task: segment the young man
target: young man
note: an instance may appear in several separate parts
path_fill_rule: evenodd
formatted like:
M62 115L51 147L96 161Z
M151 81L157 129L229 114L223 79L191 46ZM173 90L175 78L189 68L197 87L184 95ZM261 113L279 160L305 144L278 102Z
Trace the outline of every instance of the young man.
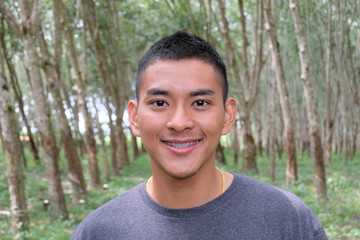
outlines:
M138 69L136 87L136 100L128 102L129 116L132 132L141 139L150 157L152 173L151 178L105 204L93 212L80 224L72 235L72 239L258 239L327 239L323 229L315 216L307 206L293 194L239 174L225 172L215 167L215 152L221 136L230 132L236 118L236 101L227 97L228 86L225 66L219 55L207 42L196 36L182 32L178 32L173 35L164 38L153 45L140 61Z

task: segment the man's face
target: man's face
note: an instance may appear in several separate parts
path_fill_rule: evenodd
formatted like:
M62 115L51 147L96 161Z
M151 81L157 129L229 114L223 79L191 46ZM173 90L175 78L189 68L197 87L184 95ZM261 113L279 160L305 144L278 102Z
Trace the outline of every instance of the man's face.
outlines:
M221 135L230 132L236 115L236 104L234 99L228 99L224 106L222 95L222 88L218 74L211 65L197 59L186 59L177 61L172 60L158 61L148 67L142 75L142 82L139 89L139 102L130 101L128 107L132 130L135 135L141 138L151 160L153 173L164 174L178 179L191 177L206 166L213 166L215 159L215 151Z

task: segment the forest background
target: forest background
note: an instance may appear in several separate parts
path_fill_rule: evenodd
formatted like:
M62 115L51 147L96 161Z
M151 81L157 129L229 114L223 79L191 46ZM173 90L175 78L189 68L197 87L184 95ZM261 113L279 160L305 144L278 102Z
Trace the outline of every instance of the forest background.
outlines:
M140 141L131 134L126 115L127 100L134 98L134 82L138 60L150 45L162 37L181 29L201 36L216 47L227 63L231 96L237 97L239 112L236 124L231 134L223 138L217 152L218 166L228 171L241 172L291 191L299 195L318 216L330 239L360 239L360 178L360 80L360 0L250 0L166 0L162 1L136 0L2 0L0 4L0 125L1 134L0 167L3 173L0 177L0 239L67 239L77 224L95 208L150 176L148 160Z

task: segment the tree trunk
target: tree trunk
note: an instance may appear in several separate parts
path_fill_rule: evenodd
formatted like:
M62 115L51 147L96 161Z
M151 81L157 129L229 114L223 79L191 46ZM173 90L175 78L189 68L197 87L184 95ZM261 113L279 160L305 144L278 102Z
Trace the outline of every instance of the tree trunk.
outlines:
M67 159L69 173L69 179L72 185L73 195L72 203L77 204L83 198L86 191L85 179L84 177L80 159L76 149L75 141L72 135L68 120L66 117L64 106L62 105L63 100L61 96L61 80L60 70L62 50L61 45L62 41L61 34L62 36L61 27L61 4L57 1L53 1L54 5L55 40L55 58L53 62L51 58L43 35L40 36L40 45L43 50L43 59L47 63L43 66L46 75L49 87L52 92L54 100L54 105L57 111L56 112L61 135L61 139L64 145L66 159Z
M238 162L240 146L238 135L238 129L237 125L238 121L236 121L234 125L233 136L232 144L232 148L234 152L233 159L233 167L236 168L238 167Z
M360 85L358 80L360 79L360 36L360 32L357 30L357 37L356 50L354 50L354 45L351 44L351 37L350 26L346 22L346 34L345 32L346 39L347 61L345 64L349 67L345 67L346 72L348 77L348 85L350 88L350 92L352 97L352 101L355 106L351 108L352 115L355 115L354 120L352 124L354 128L354 131L352 131L352 139L351 156L353 159L356 149L357 139L360 135L359 131L359 127L360 121L359 123L360 109ZM356 14L359 15L360 11L359 3L357 5Z
M76 100L74 100L74 103L72 103L69 96L68 89L63 81L60 82L61 88L61 94L66 103L67 107L71 110L73 118L69 119L69 125L71 122L71 126L75 129L71 132L73 132L73 136L76 146L80 151L80 152L79 156L83 156L86 151L85 149L85 145L83 137L80 131L79 124L79 110L78 105ZM71 75L71 71L69 67L69 75Z
M242 171L246 172L247 171L255 171L255 173L258 173L258 170L256 160L255 162L256 156L256 148L254 139L252 133L251 128L251 124L249 119L250 117L246 111L245 108L242 113L240 115L240 121L242 125L242 129L241 127L242 132L244 145L243 154Z
M263 149L262 132L262 125L260 117L261 111L259 105L260 104L257 104L257 108L255 112L254 110L255 122L254 120L257 136L256 144L257 152L262 158L263 154Z
M248 48L250 45L247 37L246 18L244 10L244 4L243 0L238 0L238 3L240 15L241 33L243 41L242 47L243 49L240 58L243 66L244 76L243 86L245 89L244 101L239 101L243 103L242 108L245 110L240 115L240 120L242 120L245 128L244 142L243 165L243 170L253 170L258 171L256 160L256 151L255 142L253 137L251 128L250 115L258 93L258 84L261 72L265 62L263 59L263 19L262 2L258 0L256 2L256 12L254 30L257 34L255 34L255 46L254 65L251 72L248 56Z
M109 121L110 134L111 154L112 174L114 176L118 176L119 174L119 168L117 158L117 150L118 146L117 141L117 137L116 127L115 127L113 122L112 117L113 112L110 106L110 105L109 101L106 101L105 104L107 110Z
M64 195L61 183L59 167L58 163L59 159L59 154L50 118L50 110L49 105L44 93L40 71L38 64L39 61L35 41L37 33L39 29L40 4L38 0L33 2L23 0L25 1L20 1L21 15L21 25L18 24L15 17L10 10L7 5L2 2L0 3L0 7L5 13L5 17L9 25L16 34L24 40L25 50L25 56L26 66L29 71L30 81L35 103L35 109L37 116L37 125L41 141L41 144L44 151L44 158L46 177L48 181L48 193L51 206L51 215L52 219L58 219L61 215L65 218L67 218L68 214Z
M326 136L325 145L324 160L326 164L331 164L332 142L333 138L334 124L338 106L338 102L340 93L340 88L338 81L336 85L336 90L337 94L336 94L334 102L332 102L332 97L333 99L332 92L333 84L331 75L331 65L332 61L331 61L333 53L333 47L331 30L332 22L332 13L331 0L328 0L328 15L327 38L327 44L326 67L326 114Z
M118 12L115 0L110 0L108 5L109 19L109 25L111 29L114 29L114 31L106 31L109 33L108 40L114 51L109 53L109 48L107 48L111 61L111 65L119 64L119 67L115 67L114 78L112 84L112 88L116 90L115 95L116 105L116 109L117 121L118 119L117 125L119 133L119 143L121 152L120 153L121 158L120 158L122 167L127 165L130 163L128 153L127 139L122 125L123 121L123 115L125 110L127 97L127 89L130 89L130 85L127 83L126 78L127 73L126 68L126 57L123 50L120 48L121 34L120 21Z
M275 90L272 83L269 84L270 93L269 91L269 96L273 96L268 100L268 120L267 124L268 128L268 147L269 151L270 167L270 177L273 182L275 181L276 177L276 162L275 145L276 137L275 110Z
M116 123L119 125L117 127L119 132L118 133L120 141L121 144L118 147L119 151L120 150L119 154L120 154L119 160L120 160L119 164L120 168L121 169L126 166L130 163L128 155L127 138L125 134L124 135L124 130L122 124L122 119L121 121L121 125L120 123Z
M294 0L290 0L290 7L292 14L298 45L299 54L301 66L301 77L304 94L306 103L307 115L309 127L309 133L311 141L312 154L315 165L315 169L316 193L319 198L326 198L327 192L326 179L322 145L320 136L320 132L317 118L316 113L315 105L313 101L313 87L308 75L309 71L309 64L308 66L309 59L307 53L307 45L305 36L303 31L300 17L298 1Z
M22 158L22 148L18 133L17 118L14 108L10 102L10 93L9 87L6 83L4 66L3 64L5 59L2 50L0 50L0 119L2 143L6 160L8 185L9 190L10 202L11 226L15 235L21 231L27 230L29 225L29 217L27 211L27 207L22 170L22 165L20 161ZM1 32L5 29L0 29Z
M64 31L66 43L69 52L72 68L71 76L75 83L73 89L77 93L78 99L78 104L84 119L85 127L85 137L86 151L88 163L89 175L89 188L92 189L97 188L101 188L100 173L98 165L97 156L97 150L93 127L92 119L87 106L86 97L86 91L85 80L82 75L79 66L78 59L75 47L73 40L73 31L68 22L67 21L67 17L65 13L66 8L65 10L62 0L55 0L55 2L59 2L59 6L62 6L63 11L61 11L63 22Z
M283 151L284 151L283 147L283 143L281 139L284 137L278 136L278 134L277 134L275 143L276 147L276 151L279 159L283 158L282 157ZM283 129L282 127L279 129Z
M228 164L226 162L226 160L223 147L222 147L221 143L219 143L216 150L216 160L222 164L224 165Z
M237 50L233 40L230 35L230 30L228 21L225 15L225 5L222 0L218 0L218 4L220 11L221 19L223 24L223 28L221 32L225 40L226 51L230 60L230 66L233 71L236 83L238 86L236 93L242 110L240 114L240 122L244 125L243 138L244 142L243 159L243 171L253 170L258 173L256 161L256 152L254 140L251 129L250 114L258 92L258 83L260 78L260 74L264 64L265 63L262 57L263 47L263 15L260 1L256 1L256 16L254 29L258 34L255 35L255 41L256 49L254 58L253 71L250 70L247 51L249 44L247 37L246 23L246 19L242 0L238 0L241 28L241 34L243 39L243 43L242 45L243 49L242 53L237 56ZM237 60L237 57L241 60L243 66L244 76L243 80L240 76Z
M38 59L35 46L33 40L33 36L29 35L25 39L26 45L26 60L30 73L32 87L35 104L35 108L37 115L37 126L41 140L42 147L44 150L44 160L46 168L46 175L48 180L49 188L48 186L50 200L52 208L52 218L57 219L62 213L67 219L67 211L64 194L62 189L58 162L59 160L59 154L50 118L50 111L48 103L45 96L40 73L40 69L38 67Z
M96 13L95 5L93 1L86 1L82 0L82 4L84 12L84 21L88 26L92 40L92 44L96 59L96 65L98 70L100 82L104 85L104 92L106 96L111 96L115 107L117 138L117 158L119 170L126 165L129 164L129 160L127 148L127 142L125 134L124 134L122 125L123 119L123 114L125 107L125 103L124 88L126 88L125 77L124 61L121 57L121 53L119 47L119 39L118 34L120 34L120 30L118 24L119 21L117 15L116 7L114 1L109 2L110 9L109 14L109 24L113 27L115 31L110 33L110 35L107 39L111 47L112 51L110 54L106 54L107 52L105 46L101 43L100 27L101 25L98 20ZM115 67L113 71L111 71L108 60L111 59L114 65L119 64L119 67ZM115 73L112 76L111 72Z
M0 122L0 140L2 144L3 142L3 138L1 132L2 132L2 128L1 121ZM1 145L2 149L2 152L5 152L5 149L3 144Z
M9 72L9 73L16 99L19 105L19 110L21 114L23 121L27 131L27 135L29 138L30 150L33 155L36 164L38 165L40 164L40 160L38 148L36 144L25 112L24 107L24 103L22 99L22 93L19 85L18 80L13 64L11 60L11 56L8 54L4 39L4 34L0 32L1 38L0 36L2 48L4 52L5 59ZM3 27L3 23L1 23L2 25Z
M80 199L84 198L84 194L86 194L86 186L80 159L78 153L76 149L76 145L69 126L62 103L62 99L59 92L58 86L54 86L52 90L54 99L54 103L56 110L58 123L60 130L61 136L61 140L64 145L65 155L68 163L69 179L72 185L73 194L72 201L73 204L79 204ZM47 75L48 81L51 77L48 73Z
M287 88L285 82L285 77L280 56L280 52L277 41L274 19L271 10L271 5L269 0L264 0L264 8L266 12L268 23L266 24L266 28L268 32L270 40L270 47L271 57L274 65L273 68L275 73L278 92L280 100L280 104L282 112L282 116L284 125L284 130L283 134L284 138L285 148L287 158L286 163L286 186L290 186L292 182L297 180L297 169L296 148L293 124L292 115Z
M71 133L71 131L68 120L66 116L61 95L60 74L61 50L61 35L59 26L56 25L60 24L59 19L55 19L55 37L60 37L60 41L55 43L55 60L51 59L46 42L42 33L37 34L40 44L40 48L42 52L42 59L44 62L42 66L44 70L48 86L52 94L54 101L53 101L56 112L57 120L61 136L61 140L64 145L65 155L68 163L69 179L72 185L73 194L72 199L72 204L78 204L80 200L86 192L86 187L82 169L81 162L76 149L76 145ZM61 16L59 7L55 3L54 12L54 16L59 17Z
M138 148L137 137L135 135L131 134L132 141L133 155L134 160L140 156L139 147Z
M303 158L305 154L309 156L310 156L310 139L309 132L307 131L301 131L300 134L300 140L302 143L301 154ZM308 122L306 118L306 112L305 107L302 106L300 110L299 109L301 116L302 121L301 124L301 129L308 129Z
M102 159L104 172L106 180L109 181L110 179L110 172L108 159L107 154L107 149L105 141L105 139L103 131L102 126L99 120L99 116L98 109L96 105L96 101L94 95L92 97L93 101L93 105L95 110L95 122L98 129L98 136L100 140L102 152Z

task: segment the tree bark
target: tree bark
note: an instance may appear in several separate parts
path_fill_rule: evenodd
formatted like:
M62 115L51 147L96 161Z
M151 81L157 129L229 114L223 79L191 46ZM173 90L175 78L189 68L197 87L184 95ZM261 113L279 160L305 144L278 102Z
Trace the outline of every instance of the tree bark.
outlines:
M135 135L131 134L132 141L133 155L134 160L140 156L140 153L137 141L137 137Z
M269 99L268 104L268 123L267 121L268 129L268 147L269 151L270 167L270 177L273 182L275 181L276 177L276 157L275 148L276 134L275 113L275 91L274 87L272 83L269 84L270 88L269 87L270 91L269 95L274 97Z
M278 92L280 100L280 104L282 112L282 116L284 125L283 137L284 136L285 149L287 158L286 163L286 186L290 186L292 182L297 180L297 169L296 148L292 115L287 88L285 82L285 77L282 65L281 59L280 52L277 41L274 18L272 14L270 0L264 0L264 8L267 16L268 22L266 25L270 40L270 50L271 56L273 63L273 69L275 73Z
M254 120L257 136L256 145L258 154L259 154L261 158L263 155L263 143L262 132L263 130L260 116L261 112L261 110L259 104L256 104L256 111L254 111Z
M37 126L41 141L41 145L44 151L44 158L46 177L48 181L48 193L51 206L51 219L57 219L61 216L66 219L68 216L64 193L61 184L59 165L59 153L50 117L50 107L45 95L39 65L38 66L39 59L35 40L37 39L37 34L39 30L40 2L36 1L31 2L27 0L22 1L20 1L21 17L21 25L18 24L6 4L2 3L0 4L5 13L6 19L13 30L15 32L24 40L25 50L25 58L26 66L29 71L29 74L31 86L35 103L35 109L37 116Z
M29 225L29 217L27 211L27 207L24 182L23 179L21 159L22 159L22 148L18 133L17 118L15 110L10 101L10 90L6 80L4 65L5 58L1 49L0 54L0 119L2 143L6 160L8 186L9 190L10 202L11 226L15 235L21 231L27 230ZM1 32L5 29L0 29Z
M111 96L115 107L117 138L118 147L117 148L117 158L119 170L129 163L127 148L127 142L125 134L124 134L122 125L123 119L123 114L125 107L125 102L124 89L126 85L125 81L125 73L123 61L119 47L117 34L120 34L115 3L114 1L110 1L110 17L109 22L114 28L116 33L110 33L110 36L106 39L112 47L113 51L112 53L107 55L107 51L101 41L100 28L101 25L97 17L94 2L82 0L82 5L84 13L84 21L87 25L89 29L93 47L96 58L96 65L98 70L100 82L102 82L105 95ZM108 58L112 60L114 65L119 64L119 67L115 68L112 76L108 60ZM120 84L123 88L118 88Z
M221 31L226 43L226 51L229 57L231 69L232 69L237 83L238 84L237 95L242 110L240 113L240 122L243 127L242 131L244 144L242 170L247 171L251 170L258 172L256 160L256 149L251 127L250 114L257 96L258 90L258 83L260 78L260 74L265 62L262 57L263 53L263 16L261 4L261 1L257 1L256 6L257 6L255 26L254 29L258 34L256 34L255 41L256 49L254 59L255 59L252 74L250 74L251 71L249 67L247 50L249 45L247 37L246 20L244 12L243 1L239 0L238 3L240 16L241 30L243 41L242 45L243 49L239 57L243 65L244 77L241 79L237 61L237 50L233 41L230 35L229 23L225 15L225 5L222 0L218 0L218 4L223 25L223 30Z
M319 127L317 117L315 106L313 99L313 88L312 83L309 78L309 66L308 64L309 60L307 52L307 44L300 17L300 12L299 8L298 1L294 0L290 0L290 7L294 23L297 41L301 67L301 77L302 83L306 104L307 115L309 127L309 133L311 141L312 154L315 166L316 195L320 198L325 198L327 194L326 178L322 146Z
M2 132L2 128L1 121L0 122L0 140L2 144L1 146L2 148L2 152L5 152L5 148L3 142L3 138L1 132Z
M4 35L3 33L0 33L0 37L2 49L4 53L5 59L9 73L16 99L19 105L19 110L21 114L23 121L27 131L27 135L29 138L30 150L33 155L36 164L38 165L40 164L40 160L38 148L36 144L29 124L28 119L25 113L24 107L24 103L22 99L22 93L19 85L17 76L13 65L11 60L11 56L8 53L7 48L5 44ZM3 21L1 24L2 24L3 27Z
M94 109L95 109L95 122L98 129L98 138L99 136L102 152L102 159L104 172L106 180L109 181L110 179L110 170L107 153L107 149L105 141L105 139L103 131L102 126L99 120L99 112L97 107L96 104L95 96L93 95L92 97Z
M52 93L54 106L56 111L57 120L61 136L61 140L64 145L65 155L68 163L69 179L72 185L72 192L73 190L72 201L73 204L79 204L80 199L84 198L86 191L85 179L83 173L80 159L76 149L76 145L73 137L71 131L68 120L66 116L60 89L61 89L60 79L61 79L60 73L61 53L61 33L60 27L61 7L54 0L55 32L55 58L51 59L47 44L40 29L38 36L42 55L42 60L43 62L42 67L44 70L48 87Z
M247 109L243 109L243 110L240 114L240 122L242 126L241 131L243 136L243 140L244 146L243 152L242 171L246 172L247 171L254 171L258 174L258 169L256 160L256 150L255 141L252 134L250 118L250 112L247 112Z
M64 81L60 81L61 89L61 94L66 103L68 109L70 109L73 117L69 120L69 125L71 122L71 126L75 129L72 131L73 135L76 146L80 151L80 156L82 156L86 151L84 145L85 147L83 136L80 131L79 124L79 110L78 105L76 100L75 99L73 104L69 96L68 89ZM70 76L71 74L71 70L69 69L68 71Z
M333 44L331 27L332 25L332 13L331 0L328 0L328 14L327 37L327 44L326 48L327 52L326 59L326 114L326 133L324 159L325 163L330 165L331 163L332 144L333 138L334 124L338 106L338 102L340 93L340 89L339 82L337 82L336 87L336 94L334 102L332 102L332 97L333 99L332 93L333 83L331 75L331 67L333 52Z
M62 14L65 39L66 45L69 51L70 58L72 69L71 76L74 82L73 90L77 93L78 98L77 98L79 107L84 119L85 127L85 137L86 151L88 163L89 175L89 188L92 189L97 188L101 188L100 173L98 165L97 156L97 150L96 143L94 135L93 124L91 116L87 106L86 95L86 91L85 80L80 70L79 65L76 49L73 40L73 31L68 22L64 6L62 0L54 0L59 3L62 8L61 14Z
M52 218L55 219L59 218L62 213L66 219L67 217L67 210L65 202L65 199L61 184L59 166L58 164L59 160L59 151L57 147L52 125L50 118L50 109L45 96L41 78L40 70L37 64L39 61L36 50L36 47L33 40L35 35L28 34L25 41L26 57L26 62L30 71L30 77L35 103L35 109L38 115L37 126L41 140L41 143L44 150L44 159L49 187L49 196L52 208Z
M221 143L219 143L216 150L216 160L222 164L225 165L227 164L225 156L223 147L222 147Z
M348 82L349 87L350 85L350 92L352 96L352 101L355 106L356 107L350 111L356 116L360 116L360 85L358 80L360 77L360 59L359 61L360 55L360 34L358 30L357 37L357 44L355 52L351 43L350 31L350 27L351 26L347 25L346 30L346 46L348 57L347 56L348 62L346 65L350 66L347 68ZM360 135L359 131L358 131L360 123L359 121L359 117L355 117L354 125L354 130L352 138L353 145L351 150L352 154L353 159L356 149L357 139ZM359 15L360 11L359 3L357 5L356 14Z
M236 168L238 167L238 162L240 146L238 135L238 129L237 125L238 121L236 121L234 125L233 133L232 148L233 152L234 150L233 161L233 167Z
M116 129L112 119L113 112L110 106L109 100L106 100L105 103L109 120L110 135L111 153L112 176L118 176L119 174L119 170L117 158L117 147L118 149L117 139L116 135L117 135Z

